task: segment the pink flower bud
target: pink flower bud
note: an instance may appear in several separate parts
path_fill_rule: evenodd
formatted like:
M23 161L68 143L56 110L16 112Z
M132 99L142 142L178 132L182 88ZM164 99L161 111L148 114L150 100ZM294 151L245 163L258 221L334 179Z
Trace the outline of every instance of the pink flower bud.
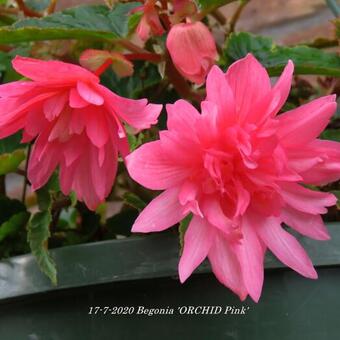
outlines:
M157 10L155 6L156 2L155 0L146 0L144 5L142 7L143 15L139 24L136 31L139 37L144 41L148 40L151 35L156 35L160 36L164 33L164 29L160 21L159 16Z
M193 23L183 23L172 26L167 39L167 47L173 62L179 72L187 79L197 84L201 84L204 83L206 75L214 64L218 56L214 39L208 28L202 22L197 22Z

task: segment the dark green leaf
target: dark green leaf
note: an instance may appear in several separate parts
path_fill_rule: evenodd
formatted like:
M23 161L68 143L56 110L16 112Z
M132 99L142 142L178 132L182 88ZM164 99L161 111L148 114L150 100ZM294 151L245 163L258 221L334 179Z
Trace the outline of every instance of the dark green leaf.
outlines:
M0 242L4 240L5 238L9 236L14 235L21 229L23 229L27 222L30 216L28 212L24 211L18 213L14 215L8 220L0 225Z
M21 138L21 133L17 133L9 137L0 140L0 155L2 154L11 153L20 148L22 148L22 144L20 144Z
M4 154L0 154L0 175L4 175L8 173L15 172L18 168L18 167L25 158L25 151L23 150L17 150L12 153Z
M180 255L182 254L184 246L184 240L185 234L190 223L192 219L192 214L190 214L184 218L180 223L179 228L179 235L180 251Z
M141 3L134 2L133 3L119 4L112 10L104 6L99 5L95 6L81 6L67 9L39 19L26 19L19 21L13 25L0 28L0 43L14 43L26 41L65 39L103 39L109 40L118 39L126 36L129 29L128 24L130 11Z
M322 139L331 140L337 141L340 142L340 128L339 130L335 129L326 129L322 134Z
M161 82L161 78L157 69L157 65L149 64L142 62L136 62L134 66L134 73L131 77L120 78L115 75L110 69L102 75L102 82L105 86L109 88L119 95L135 99L140 98L143 94L143 97L147 97L146 91L154 87Z
M26 209L25 205L18 200L12 199L10 199L4 196L0 196L0 225L7 221L14 215L21 212L25 212L27 210Z
M220 7L235 1L237 0L197 0L198 3L201 9L205 11L209 12Z
M59 186L58 175L55 173L53 173L46 185L39 189L37 192L38 205L40 210L43 211L50 209L52 201L52 199L51 195L54 193L59 191Z
M39 266L42 271L48 276L53 284L57 284L57 275L56 266L48 251L48 238L50 237L50 233L49 226L52 220L51 214L49 210L36 213L31 219L28 225L28 241L32 252L36 258Z
M136 209L140 211L146 207L146 203L139 197L136 194L128 192L129 193L125 193L123 197L125 203Z
M231 34L227 42L224 55L226 59L226 66L234 61L246 56L248 53L252 53L267 69L271 76L279 76L290 58L295 64L295 74L312 74L334 76L340 76L340 57L335 53L326 52L315 48L304 46L288 47L275 45L271 39L261 36L257 36L244 32Z

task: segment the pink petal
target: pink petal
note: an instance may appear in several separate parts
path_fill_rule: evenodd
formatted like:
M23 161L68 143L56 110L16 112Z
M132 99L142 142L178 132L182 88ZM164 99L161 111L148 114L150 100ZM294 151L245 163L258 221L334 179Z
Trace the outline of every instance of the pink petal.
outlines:
M285 207L282 212L281 216L283 220L283 222L300 233L311 238L318 240L329 240L330 238L327 228L326 228L320 215L313 215L301 212L290 207Z
M26 94L31 91L35 89L37 86L37 84L33 82L27 81L16 81L14 82L8 83L0 85L0 98L6 98L20 96Z
M149 189L158 190L163 190L175 186L185 180L190 174L190 170L172 162L166 157L159 141L150 142L143 145L126 157L127 168L131 177L136 181Z
M234 95L228 83L225 75L222 71L218 66L213 66L211 70L208 75L206 83L207 93L206 100L214 103L217 105L220 115L221 115L220 120L225 122L229 122L234 121L235 117L235 106Z
M97 83L99 82L99 78L92 73L81 67L80 66L62 62L60 61L46 61L35 59L18 56L11 62L15 70L20 74L26 77L35 81L41 82L45 82L48 80L49 83L55 82L59 82L63 84L71 81L74 82L81 79L91 81Z
M327 212L327 210L325 207L331 206L336 204L336 197L332 194L316 191L311 190L304 187L298 184L294 183L285 183L281 185L280 193L284 201L290 206L302 212L310 214L323 214Z
M104 98L93 88L87 83L79 81L77 83L77 90L80 96L87 102L94 105L101 106L104 102Z
M137 232L146 233L151 232L162 231L171 227L177 223L185 217L183 213L183 209L178 201L179 188L173 188L167 190L162 193L151 202L141 213L138 217L133 226L132 229L133 232Z
M49 98L44 102L43 106L43 110L46 118L50 121L54 120L62 111L64 109L67 99L67 94L65 93L60 93L53 97Z
M152 125L157 123L157 119L162 109L162 105L152 104L147 104L147 99L135 100L121 97L113 93L103 86L99 85L101 92L105 97L108 108L111 114L118 117L136 129L139 130L150 128Z
M240 121L245 120L250 113L254 111L254 107L270 94L271 88L270 80L266 70L250 53L247 56L232 64L229 68L226 74L226 78L233 92L235 100L236 110Z
M310 278L315 279L317 278L317 274L310 259L305 251L296 239L281 227L279 220L272 218L266 218L262 224L257 226L257 233L268 247L283 263L304 276Z
M89 106L86 110L86 131L88 136L93 144L99 148L100 148L106 144L109 138L109 134L105 115L106 113L100 108L93 106Z
M313 140L318 137L328 124L331 117L334 113L336 109L335 95L329 95L331 96L322 97L318 99L314 100L309 103L287 112L277 117L280 123L277 133L281 144L287 147L295 148L299 145L303 145Z
M247 297L247 291L243 282L242 274L239 262L229 243L220 235L216 235L214 242L210 249L208 256L213 271L217 279L224 285L230 289L239 296L242 301Z
M214 231L209 225L206 220L197 216L194 216L185 234L183 254L181 256L179 264L179 276L182 283L187 280L187 279L192 273L203 261L207 256L210 249L215 236Z
M268 115L272 116L272 117L276 115L282 107L286 101L288 97L291 87L292 78L294 70L294 66L293 61L289 60L280 77L274 86L271 92L271 101L269 105L268 111Z
M69 98L69 103L70 107L75 108L83 108L89 105L89 103L80 96L77 89L76 88L72 88L70 91Z
M242 225L241 225L243 236L242 243L233 245L237 256L240 263L244 284L249 294L255 302L258 302L261 294L263 284L264 274L263 261L264 263L264 250L257 235L254 230L254 223L260 223L253 217L244 216L242 220Z
M194 133L194 123L200 116L199 112L194 108L191 104L184 100L179 100L172 104L167 104L166 107L168 119L167 120L167 124L168 130L174 130L184 134L190 133Z

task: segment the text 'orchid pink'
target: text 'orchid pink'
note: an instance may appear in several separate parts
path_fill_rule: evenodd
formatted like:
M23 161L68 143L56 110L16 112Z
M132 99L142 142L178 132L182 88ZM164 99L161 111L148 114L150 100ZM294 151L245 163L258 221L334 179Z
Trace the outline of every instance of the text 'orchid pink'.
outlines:
M145 144L127 157L128 170L133 179L146 187L155 190L165 190L144 209L133 226L133 232L157 232L169 228L192 212L193 216L185 235L184 248L179 264L180 281L185 281L207 256L218 280L237 294L243 300L248 294L257 302L261 294L264 274L264 254L268 248L285 264L304 276L315 279L317 274L307 254L297 240L281 226L283 222L302 234L317 240L328 240L329 236L320 215L326 213L326 207L334 205L337 201L334 195L309 189L303 184L320 185L340 179L340 143L317 139L328 123L336 108L335 96L322 97L285 113L277 115L285 102L290 90L294 64L290 60L273 88L265 68L250 54L231 65L225 75L216 65L207 77L207 96L201 107L201 114L188 102L181 100L167 107L168 117L167 130L160 132L160 140Z
M162 105L147 104L147 99L135 100L123 98L115 94L100 84L98 76L79 66L58 61L44 61L20 57L16 57L13 61L13 67L19 73L32 80L18 81L0 86L0 138L5 138L23 129L23 142L30 142L34 140L34 144L29 162L28 177L34 190L38 189L46 183L56 167L61 166L59 174L61 189L66 195L73 191L77 194L78 199L85 202L90 209L95 209L107 196L110 192L116 175L118 152L124 157L129 151L125 130L122 122L125 122L137 129L147 128L156 123Z
M198 21L194 23L182 23L174 25L169 32L166 43L167 48L174 64L183 77L197 84L203 84L207 75L207 74L216 61L218 57L215 41L209 29L202 23Z

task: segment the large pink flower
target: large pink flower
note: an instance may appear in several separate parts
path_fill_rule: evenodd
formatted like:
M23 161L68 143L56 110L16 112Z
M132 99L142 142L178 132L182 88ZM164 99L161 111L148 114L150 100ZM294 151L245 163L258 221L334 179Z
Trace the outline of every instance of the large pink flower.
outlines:
M251 54L233 64L225 74L217 67L213 68L207 77L207 99L201 104L202 114L183 99L168 107L168 130L160 132L160 140L145 144L127 157L129 173L135 180L148 188L165 191L150 203L140 215L133 226L133 232L156 232L169 228L191 213L193 217L186 233L184 249L179 265L180 281L185 281L199 264L207 257L218 280L245 300L248 293L255 301L259 300L263 283L263 271L264 254L268 248L285 264L304 276L315 279L317 275L307 254L295 238L281 226L283 222L302 234L318 240L327 240L329 236L320 216L326 212L326 207L334 205L337 199L331 194L309 189L302 184L321 185L340 178L340 143L316 139L328 123L336 108L335 96L323 97L281 115L277 115L287 98L290 89L294 63L289 62L276 84L272 87L267 72Z
M60 182L62 191L67 195L74 189L79 200L83 200L90 209L95 209L97 205L105 199L110 192L116 175L118 152L125 156L129 150L124 127L122 121L126 122L137 129L147 128L156 123L161 109L160 105L147 104L147 99L135 100L123 98L113 93L99 83L99 78L94 74L79 66L56 61L42 61L28 58L16 57L13 61L13 66L16 71L33 81L18 81L0 86L0 138L10 136L23 128L23 142L35 141L29 162L28 177L34 190L44 185L58 165L60 166Z

